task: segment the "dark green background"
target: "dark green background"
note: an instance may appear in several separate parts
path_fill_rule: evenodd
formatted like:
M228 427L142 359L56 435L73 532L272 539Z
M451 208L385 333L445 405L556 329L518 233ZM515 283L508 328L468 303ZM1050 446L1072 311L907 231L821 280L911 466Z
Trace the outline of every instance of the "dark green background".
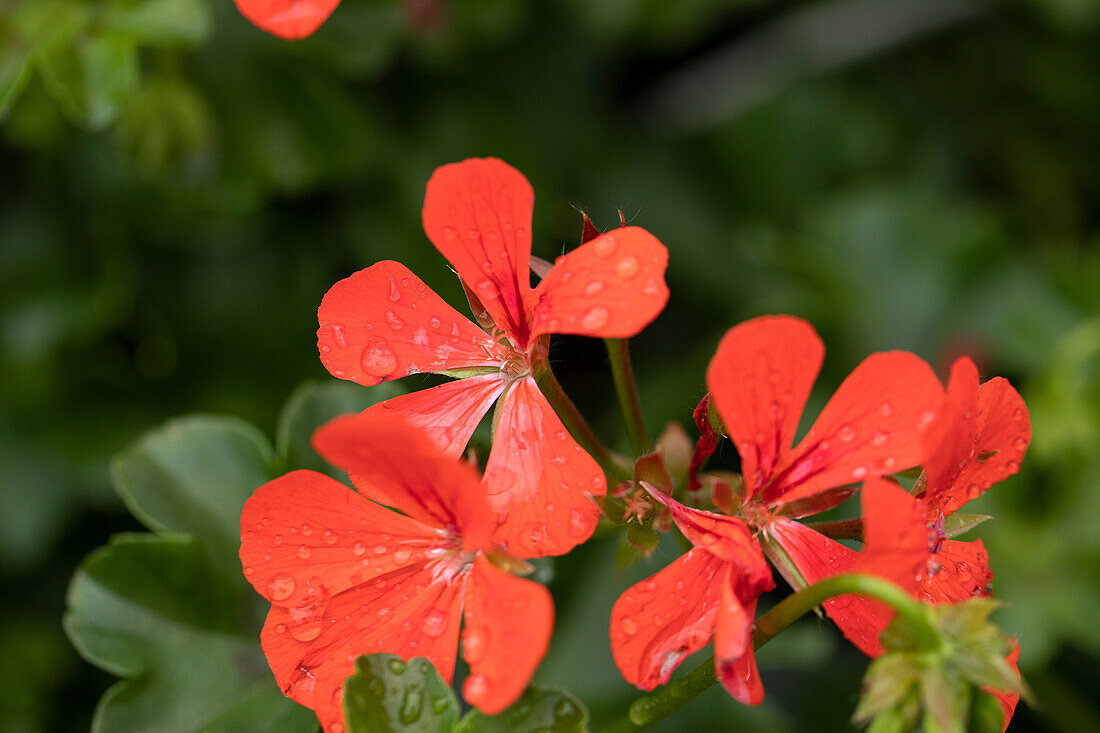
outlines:
M998 517L977 530L991 551L1004 629L1021 637L1021 665L1041 704L1017 715L1017 730L1100 730L1094 680L1100 671L1100 482L1100 5L1093 0L818 0L814 2L614 0L387 2L347 0L312 39L289 45L252 28L226 0L11 0L0 4L0 386L0 680L0 731L83 730L111 677L81 661L59 629L66 583L82 556L115 532L139 528L110 488L107 459L145 430L176 414L201 411L241 416L271 435L282 402L303 378L327 378L316 356L314 309L332 282L379 259L400 259L457 306L460 289L419 228L423 185L436 165L474 155L499 155L525 172L536 189L535 254L549 259L579 240L581 207L604 229L617 223L617 209L669 246L672 301L633 347L650 426L690 418L708 359L724 329L755 314L786 312L808 317L823 334L829 353L811 411L867 352L893 348L913 349L944 374L954 354L971 353L985 376L1005 375L1022 391L1032 412L1035 438L1023 471L970 506ZM768 699L759 709L743 709L713 689L666 730L844 730L865 662L827 623L809 619L760 654ZM629 579L612 568L613 546L597 543L555 564L558 633L537 680L567 687L590 706L597 725L622 711L633 693L612 668L605 634L610 604ZM553 353L562 380L608 440L622 441L601 344L561 338Z

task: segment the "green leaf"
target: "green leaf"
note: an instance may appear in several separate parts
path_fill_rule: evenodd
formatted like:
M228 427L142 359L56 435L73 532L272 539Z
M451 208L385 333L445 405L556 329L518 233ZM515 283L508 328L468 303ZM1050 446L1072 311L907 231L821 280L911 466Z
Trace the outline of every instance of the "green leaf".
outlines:
M588 713L583 704L567 692L551 688L542 688L531 685L517 702L496 716L485 715L475 709L466 714L455 729L455 733L582 733L587 731Z
M944 530L945 536L950 539L966 533L977 526L993 518L992 515L955 513L946 518Z
M64 627L75 648L92 664L125 678L107 691L96 710L92 731L280 731L309 731L316 725L312 714L281 695L259 648L257 623L248 612L254 598L242 580L236 583L215 574L200 540L180 536L118 535L107 546L91 553L76 572L69 587Z
M369 388L343 381L311 381L303 382L291 395L281 413L276 434L276 450L285 463L287 470L306 468L325 472L337 477L344 475L323 460L313 449L310 441L314 431L324 423L341 414L360 412L376 403L402 394L403 390L391 381Z
M125 33L147 45L167 45L181 43L192 44L202 42L208 38L212 25L209 3L204 0L143 0L139 3L127 2L124 7L113 8L107 12L103 25L113 31Z
M156 531L184 532L202 538L212 556L215 570L233 578L239 575L240 515L245 501L255 489L271 478L272 451L265 437L250 424L234 418L196 415L173 420L147 434L113 459L111 468L116 489L132 513L148 527Z
M459 715L459 707L453 691L441 678L431 662L423 658L415 658L406 663L400 657L390 654L373 654L360 657L356 662L356 673L345 681L344 709L349 733L445 733L453 729Z

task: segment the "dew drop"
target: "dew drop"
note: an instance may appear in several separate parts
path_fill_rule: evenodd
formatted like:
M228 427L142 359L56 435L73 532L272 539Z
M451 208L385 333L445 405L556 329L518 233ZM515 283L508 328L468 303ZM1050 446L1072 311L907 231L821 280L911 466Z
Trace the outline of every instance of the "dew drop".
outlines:
M636 634L638 630L636 622L630 616L624 616L620 622L620 626L624 633L629 636Z
M853 479L858 480L863 479L868 473L867 467L859 466L852 470L852 475Z
M476 674L478 675L472 675L465 680L463 687L463 695L467 701L476 706L478 703L483 701L489 692L489 685L488 681L484 675Z
M442 715L451 705L451 701L448 697L442 696L433 699L431 703L433 712L437 715Z
M955 565L955 569L958 575L959 579L965 582L971 579L973 576L972 570L968 564L964 562L960 562Z
M279 573L271 577L268 582L267 587L269 597L273 600L278 601L284 600L292 595L295 589L295 582L289 574L285 573Z
M323 536L326 543L330 545L334 545L337 541L338 537L337 533L331 530L325 531Z
M844 425L839 428L837 435L840 440L844 442L851 442L855 436L855 432L850 425Z
M410 725L420 719L423 702L422 696L419 691L411 689L406 692L399 715L400 721L406 725Z
M390 286L388 294L388 299L395 302L400 299L401 295L396 279L392 276L390 278Z
M596 238L593 242L593 247L596 254L602 257L608 257L615 251L617 244L611 235L606 234Z
M615 270L618 275L623 278L630 278L636 275L641 269L638 261L634 256L627 255L621 259L616 263Z
M382 378L389 376L397 368L397 358L388 341L380 337L372 336L368 341L361 355L360 364L364 372L372 376Z
M601 328L607 324L610 319L610 314L606 307L596 306L589 309L582 318L581 323L582 327L588 330L593 330Z
M398 675L402 674L406 670L407 666L403 660L399 659L392 659L388 661L387 665L391 673Z
M342 348L346 348L348 345L346 338L344 327L342 325L334 324L331 327L335 341Z
M305 623L292 627L290 632L292 637L301 642L311 642L320 636L322 628L321 620L316 620L311 622Z
M285 623L279 623L274 627L277 634L283 634L287 631L287 627Z
M1023 438L1018 438L1014 440L1014 445L1017 451L1022 453L1026 450L1028 445L1028 441Z
M297 555L300 559L305 560L310 558L311 554L311 549L305 545L301 545L297 551Z
M1014 460L1009 460L1005 465L1006 469L1011 473L1016 473L1019 469L1020 465L1018 461Z
M445 617L443 613L439 611L433 611L425 617L422 628L425 635L434 638L438 637L442 634L445 624Z
M411 552L407 549L402 548L396 551L393 556L394 560L397 564L401 564L405 563L410 558Z
M403 329L404 322L391 310L386 312L385 317L386 322L393 330L397 331Z
M282 535L278 534L276 534L273 538L273 544L277 545L281 545L283 541L283 539Z
M480 298L487 299L493 299L499 296L500 292L499 288L494 281L488 278L484 278L475 285L475 289Z
M605 282L598 280L594 280L587 285L584 291L585 296L591 297L596 295L605 288Z
M387 553L389 551L388 547L384 544L377 544L373 549L374 553L378 555L382 555Z
M569 528L573 538L580 539L586 538L591 533L593 528L590 523L588 513L579 508L575 508L570 511L569 524Z
M875 429L872 433L872 444L875 446L881 446L888 442L890 436L889 433Z
M361 542L356 542L352 547L352 551L353 555L358 556L362 556L366 551L366 546Z
M483 658L486 649L487 641L487 635L485 630L478 626L468 626L464 629L462 638L463 646L463 655L467 662L471 664L475 664Z
M1025 411L1021 408L1016 408L1014 411L1014 417L1016 421L1022 422L1025 417Z
M967 494L968 498L972 500L977 498L981 492L981 487L975 483L971 483L967 488Z

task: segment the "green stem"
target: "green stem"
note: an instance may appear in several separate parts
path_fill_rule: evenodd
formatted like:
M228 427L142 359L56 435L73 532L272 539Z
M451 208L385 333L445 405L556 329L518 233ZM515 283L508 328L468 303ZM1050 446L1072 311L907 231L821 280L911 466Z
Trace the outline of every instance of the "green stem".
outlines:
M941 643L937 632L919 603L908 596L901 588L879 577L860 574L844 574L828 578L787 597L757 620L753 634L753 649L758 649L799 619L831 597L852 593L875 599L892 607L911 627L923 646L934 649ZM640 697L631 704L627 715L603 729L600 733L631 733L653 727L700 694L716 681L714 669L715 663L713 656L684 676L652 694Z
M608 352L611 370L629 440L635 455L643 455L650 452L652 443L645 426L631 363L628 340L610 338L604 340Z
M546 363L545 368L536 371L536 381L541 391L573 438L597 461L610 478L621 481L631 478L630 462L623 457L612 452L601 442L557 380L550 365Z

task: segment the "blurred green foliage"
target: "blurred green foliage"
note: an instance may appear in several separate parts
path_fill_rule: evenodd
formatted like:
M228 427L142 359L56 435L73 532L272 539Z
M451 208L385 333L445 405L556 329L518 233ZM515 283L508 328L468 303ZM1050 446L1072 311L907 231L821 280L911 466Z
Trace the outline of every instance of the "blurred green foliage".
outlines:
M816 403L869 351L913 349L943 371L956 353L972 353L985 376L1004 375L1020 388L1033 413L1035 438L1023 471L984 496L972 510L997 517L974 531L990 548L1005 629L1021 636L1021 665L1042 706L1017 714L1017 730L1100 730L1091 681L1100 669L1100 629L1090 617L1100 602L1100 491L1100 164L1100 4L1093 0L1031 0L1027 3L914 0L873 6L862 0L753 1L562 0L546 3L346 0L313 38L285 43L250 27L228 0L9 0L0 3L0 513L0 564L6 592L0 614L6 704L0 710L0 731L86 730L95 701L113 679L80 661L59 630L66 584L80 558L114 532L139 528L110 488L107 460L145 430L174 415L198 410L238 416L274 435L279 407L302 378L328 379L316 358L315 307L333 281L379 259L399 259L456 305L461 291L419 228L423 185L434 166L473 155L499 155L526 172L536 189L535 254L550 258L579 239L579 206L604 228L616 224L616 208L670 246L672 299L665 314L633 344L650 429L691 416L718 335L738 320L768 312L793 312L815 322L829 349ZM744 709L713 690L667 725L703 730L845 729L865 663L827 624L807 621L769 646L759 657L769 695L761 708ZM594 542L551 567L559 620L553 648L536 681L565 687L589 704L596 726L621 714L633 694L611 664L606 634L609 607L620 590L673 557L663 546L646 565L618 573L611 540ZM563 337L552 351L563 382L605 436L621 438L601 345Z

